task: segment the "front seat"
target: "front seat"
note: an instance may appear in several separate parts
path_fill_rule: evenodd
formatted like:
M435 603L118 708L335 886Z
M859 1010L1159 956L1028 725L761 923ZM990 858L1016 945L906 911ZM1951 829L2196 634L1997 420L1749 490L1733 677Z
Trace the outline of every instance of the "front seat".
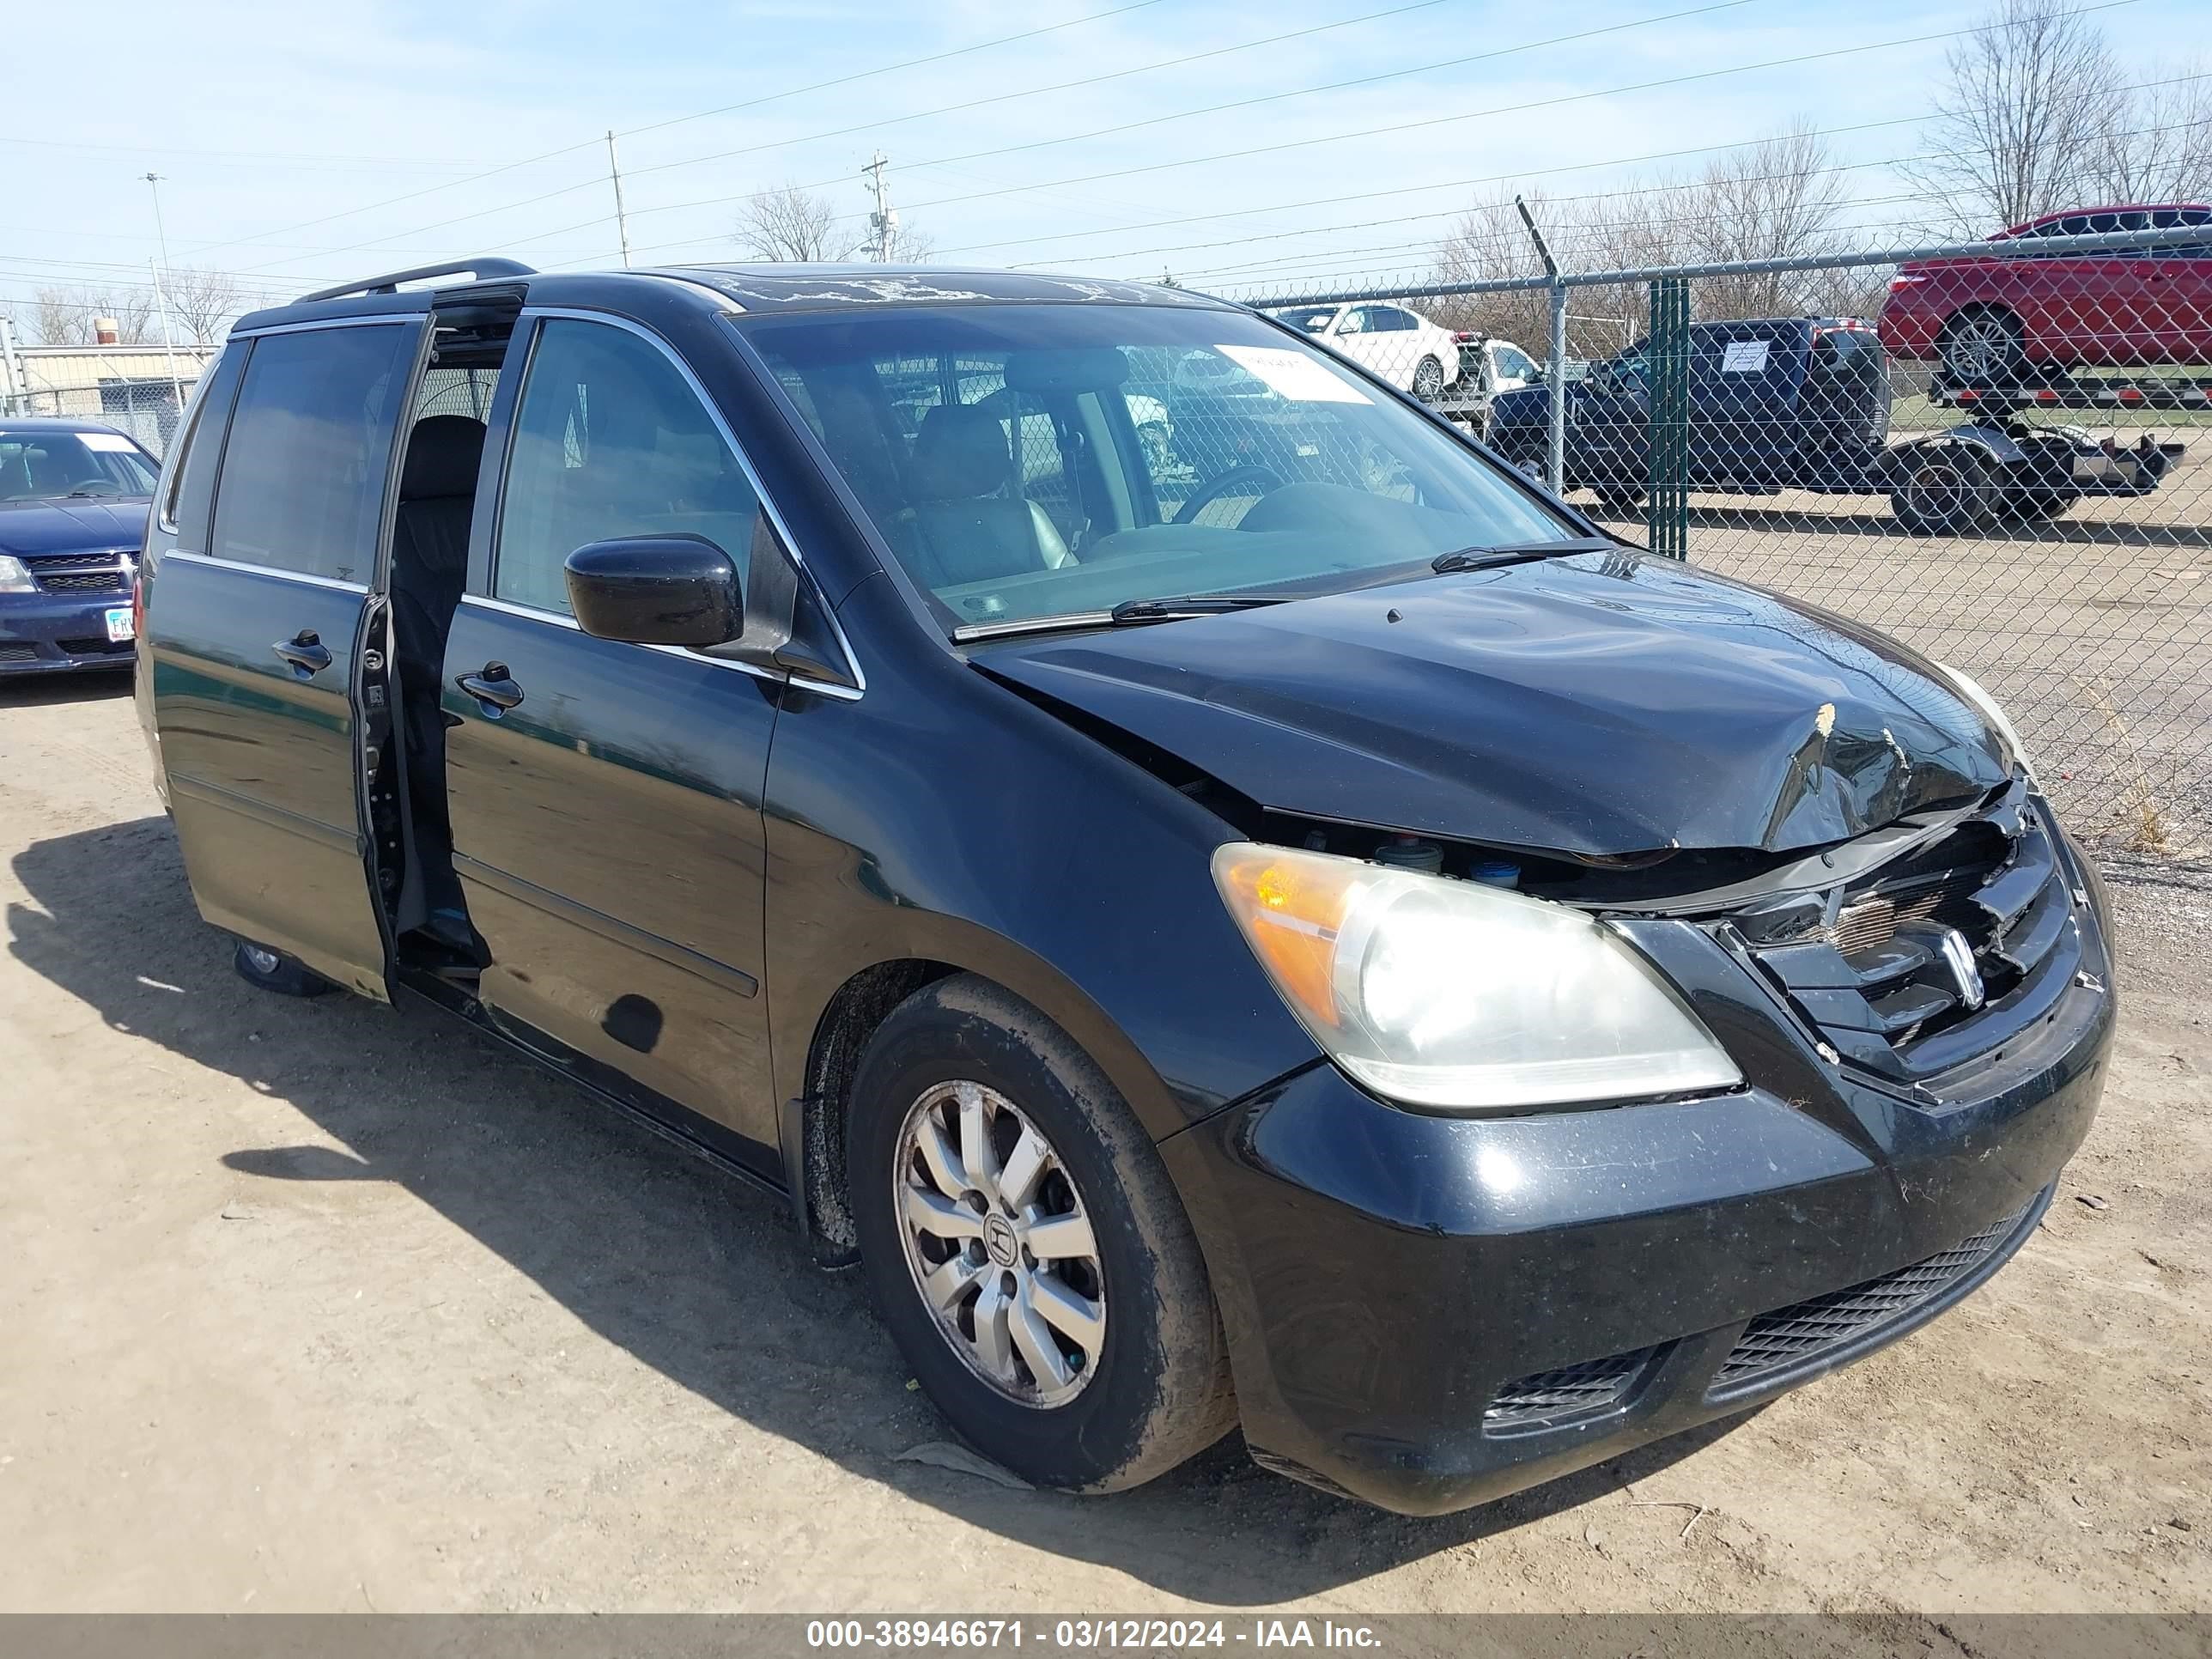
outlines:
M1008 431L995 414L979 405L942 404L925 415L915 440L913 470L916 537L929 586L942 588L993 580L1075 563L1075 558L1048 515L1035 502L999 493L1013 481L1014 469Z
M458 941L465 936L464 901L453 866L445 778L445 725L440 705L447 640L465 584L471 523L486 428L466 416L435 416L419 421L412 429L404 459L395 524L391 588L393 641L398 665L410 822L415 832L415 871L433 931Z

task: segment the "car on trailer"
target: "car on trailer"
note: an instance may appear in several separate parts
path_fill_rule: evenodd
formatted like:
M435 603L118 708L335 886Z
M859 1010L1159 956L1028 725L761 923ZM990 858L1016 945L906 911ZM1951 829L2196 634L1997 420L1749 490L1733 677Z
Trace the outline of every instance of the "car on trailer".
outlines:
M2000 387L2084 368L2212 363L2212 207L2196 203L2068 210L1996 233L1989 241L2019 243L2019 252L1912 260L1899 267L1879 320L1881 338L1896 356L1936 362L1943 380L1962 387ZM2166 230L2175 233L2172 242L2118 249L2038 248L2053 239Z
M1475 331L1462 331L1455 333L1460 371L1457 378L1432 402L1439 412L1465 425L1479 437L1486 434L1492 402L1498 394L1535 383L1545 374L1545 366L1515 342Z
M2098 1104L2116 1017L2098 878L2059 825L2001 708L1969 678L1828 613L1628 547L1383 380L1253 312L1166 287L939 267L709 267L551 274L491 259L352 283L242 319L204 379L149 514L137 696L195 900L258 988L428 1003L782 1197L824 1261L858 1265L908 1371L962 1437L1034 1484L1107 1491L1157 1476L1237 1427L1264 1467L1408 1513L1475 1504L1769 1400L1921 1326L1972 1292L2029 1240ZM1261 447L1171 461L1190 425L1224 410Z
M2003 522L2051 518L2086 495L2139 496L2157 489L2174 455L2148 437L2130 447L2094 440L2081 430L2033 426L2016 410L1975 416L1942 431L1891 438L1892 368L1876 329L1863 319L1796 317L1694 323L1686 340L1686 488L1704 493L1770 495L1786 490L1887 495L1897 521L1911 534L1955 535L1981 532ZM1652 349L1648 339L1595 366L1583 382L1566 387L1564 488L1594 489L1603 510L1629 512L1642 501L1651 483ZM1489 441L1502 455L1536 475L1547 459L1550 392L1539 385L1492 399Z

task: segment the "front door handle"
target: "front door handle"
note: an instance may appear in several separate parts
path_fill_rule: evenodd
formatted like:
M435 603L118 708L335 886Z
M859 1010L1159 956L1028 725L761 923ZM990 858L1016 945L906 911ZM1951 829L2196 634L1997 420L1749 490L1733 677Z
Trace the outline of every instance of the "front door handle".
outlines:
M503 663L490 662L479 672L457 676L456 685L478 702L487 717L495 719L524 702L524 693Z
M310 678L331 665L333 659L330 649L320 643L317 634L313 629L301 629L292 640L276 642L272 647L276 654L289 665L296 677L304 679Z

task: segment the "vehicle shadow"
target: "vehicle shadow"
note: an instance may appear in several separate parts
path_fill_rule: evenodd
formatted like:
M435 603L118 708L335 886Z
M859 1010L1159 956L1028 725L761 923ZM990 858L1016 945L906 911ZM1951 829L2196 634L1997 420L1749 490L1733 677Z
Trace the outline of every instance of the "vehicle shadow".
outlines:
M133 689L132 675L115 670L0 677L0 707L41 707L128 698Z
M1614 1494L1719 1437L1732 1424L1715 1425L1481 1510L1430 1521L1392 1516L1267 1474L1249 1463L1235 1437L1149 1487L1102 1498L1006 1489L976 1477L896 1460L899 1452L951 1434L908 1383L906 1367L867 1308L858 1275L819 1273L783 1206L662 1142L566 1084L422 1005L394 1012L342 994L293 1003L252 990L230 973L228 942L198 921L169 824L151 817L33 842L13 863L32 902L8 908L8 948L16 960L89 1006L109 1026L244 1080L348 1149L296 1143L239 1147L221 1162L253 1182L388 1182L422 1202L523 1273L601 1337L723 1410L919 1501L1028 1546L1109 1566L1180 1597L1231 1607L1301 1599Z

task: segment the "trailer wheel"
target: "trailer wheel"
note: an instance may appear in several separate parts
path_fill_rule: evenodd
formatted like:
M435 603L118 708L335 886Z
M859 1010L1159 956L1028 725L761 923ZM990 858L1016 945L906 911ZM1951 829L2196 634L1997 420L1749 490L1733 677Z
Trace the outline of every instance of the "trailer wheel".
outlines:
M1961 313L1945 324L1937 342L1940 365L1944 376L1956 385L1972 387L1996 386L2015 380L2025 365L2025 341L2020 319L2008 311L1990 307Z
M1955 443L1948 447L1912 453L1889 490L1893 517L1910 533L1926 536L1971 534L1983 528L1996 517L2002 496L1990 459L1978 449Z

